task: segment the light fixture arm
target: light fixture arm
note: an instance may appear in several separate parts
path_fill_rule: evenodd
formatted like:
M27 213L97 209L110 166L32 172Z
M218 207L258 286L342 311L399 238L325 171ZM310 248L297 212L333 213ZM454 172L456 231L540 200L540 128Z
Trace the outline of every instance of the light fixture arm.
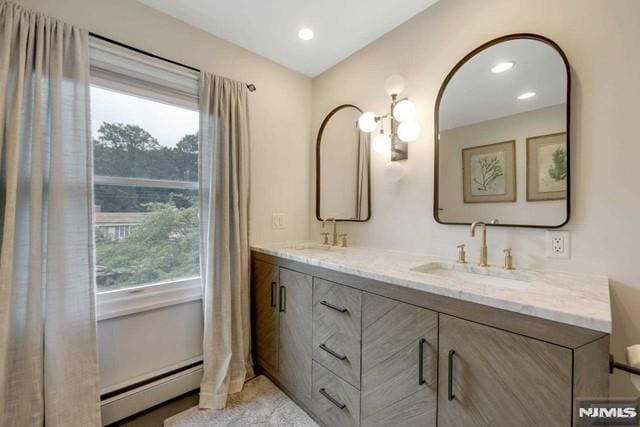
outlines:
M385 83L385 90L391 99L389 113L382 115L377 115L372 112L366 112L362 113L358 120L358 125L361 131L369 133L373 132L376 128L380 127L380 134L374 140L374 145L377 151L385 151L388 146L390 150L390 161L406 160L408 157L408 142L414 141L418 138L420 131L420 125L413 117L415 113L415 106L406 97L399 100L399 95L404 89L404 82L401 76L397 75L393 75L388 78ZM384 130L385 120L389 119L389 135L385 134Z
M407 98L399 100L397 94L391 94L390 113L380 116L376 116L376 121L380 122L382 129L384 126L383 120L389 119L389 125L391 145L391 161L395 161L406 160L408 157L408 143L401 141L397 135L397 127L399 123L393 116L393 110L397 103Z

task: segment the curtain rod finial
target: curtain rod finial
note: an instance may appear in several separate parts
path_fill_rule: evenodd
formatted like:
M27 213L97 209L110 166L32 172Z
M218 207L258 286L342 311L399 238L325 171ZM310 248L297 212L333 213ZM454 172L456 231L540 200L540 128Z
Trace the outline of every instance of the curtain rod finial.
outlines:
M256 91L257 88L256 87L254 84L247 84L247 87L250 92L252 92Z

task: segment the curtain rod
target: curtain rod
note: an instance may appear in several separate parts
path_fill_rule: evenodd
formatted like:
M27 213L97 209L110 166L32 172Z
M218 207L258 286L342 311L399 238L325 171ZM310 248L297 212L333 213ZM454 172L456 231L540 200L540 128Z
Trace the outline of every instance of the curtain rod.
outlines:
M176 61L169 59L163 57L152 53L126 44L101 35L91 32L90 31L90 36L116 45L136 52L157 59L191 70L199 73L201 71L199 69ZM245 85L250 92L254 92L257 88L254 84L250 83Z

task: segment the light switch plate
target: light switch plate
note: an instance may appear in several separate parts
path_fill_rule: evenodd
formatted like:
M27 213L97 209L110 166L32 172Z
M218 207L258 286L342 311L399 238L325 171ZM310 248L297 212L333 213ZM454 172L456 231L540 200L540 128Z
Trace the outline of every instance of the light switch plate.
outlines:
M546 231L546 258L555 258L566 259L570 258L570 233L567 231Z
M284 229L285 227L285 214L283 213L273 213L272 216L272 229Z

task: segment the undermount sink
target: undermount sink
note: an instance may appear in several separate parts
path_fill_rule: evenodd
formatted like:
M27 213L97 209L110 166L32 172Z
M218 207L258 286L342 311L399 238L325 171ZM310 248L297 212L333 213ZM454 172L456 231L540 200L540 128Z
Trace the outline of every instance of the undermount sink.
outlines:
M471 264L465 264L441 262L431 262L411 269L411 271L436 276L453 280L484 285L520 289L526 288L533 279L531 272L517 270L511 271L495 267L482 267Z
M288 249L299 251L331 251L344 250L344 248L339 246L325 245L318 243L304 243L298 244L293 246Z

